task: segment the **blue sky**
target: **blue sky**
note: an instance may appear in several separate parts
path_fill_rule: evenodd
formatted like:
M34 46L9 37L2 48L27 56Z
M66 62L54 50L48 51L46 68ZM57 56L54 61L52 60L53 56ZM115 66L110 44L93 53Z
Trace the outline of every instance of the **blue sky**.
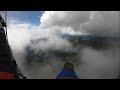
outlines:
M27 22L35 25L39 25L40 23L40 18L43 12L41 11L8 11L7 13L8 15L8 19L10 17L14 17L12 18L17 19L23 22Z

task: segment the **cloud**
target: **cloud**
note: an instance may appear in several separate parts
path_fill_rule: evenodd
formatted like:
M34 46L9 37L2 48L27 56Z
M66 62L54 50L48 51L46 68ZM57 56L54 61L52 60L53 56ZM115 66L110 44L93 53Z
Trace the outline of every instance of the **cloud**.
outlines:
M31 35L33 36L32 39L33 40L41 39L44 38L48 40L39 41L41 42L35 44L34 46L34 44L30 46L33 48L38 51L40 50L44 51L51 50L64 50L69 51L73 48L72 47L71 43L70 43L66 40L62 38L61 39L61 35L60 28L54 27L55 28L51 28L40 31L31 31L35 33Z
M30 25L28 24L26 24L22 23L24 24L19 24L11 23L10 25L9 23L8 30L8 38L11 46L14 47L13 50L23 51L26 45L28 45L30 41L31 36L28 30Z
M116 79L114 78L118 77L119 67L119 50L116 50L119 48L117 46L117 49L114 47L111 48L111 49L103 51L100 51L89 48L83 48L81 51L79 59L80 57L80 61L78 62L82 63L77 66L75 66L77 74L78 74L80 78L84 79L88 78L86 79Z
M9 43L13 51L14 56L18 64L22 70L25 74L28 74L29 72L25 70L25 66L24 64L26 61L26 50L25 48L29 45L36 53L40 50L44 52L48 50L59 50L70 51L72 50L72 46L71 43L70 43L66 40L62 38L61 39L61 34L60 30L61 28L54 27L46 29L41 29L40 26L36 26L29 23L25 23L14 19L10 19L12 20L8 21L8 37ZM32 44L31 41L42 39L43 38L47 38L47 41L42 41L35 44ZM35 67L32 68L35 69ZM46 68L45 66L44 68Z
M78 30L81 23L83 23L89 20L89 17L91 12L89 11L79 11L81 12L75 11L58 11L60 12L56 11L48 11L44 13L40 20L41 24L41 27L45 28L49 27L47 28L54 26L67 27L71 27L75 30Z
M54 26L72 28L74 32L77 31L79 31L81 33L87 33L97 35L113 35L119 33L119 11L59 11L61 12L55 11L48 11L46 12L42 15L42 16L40 20L41 24L42 29L43 28L47 28L54 27Z
M119 33L119 23L120 25L119 20L119 13L117 10L116 12L114 11L115 12L109 11L101 11L97 12L93 11L90 16L90 20L87 22L81 25L81 29L82 28L87 31L91 34L93 34L97 35L95 34L100 35L113 35Z
M1 14L3 18L5 13L4 11L0 11L0 16Z

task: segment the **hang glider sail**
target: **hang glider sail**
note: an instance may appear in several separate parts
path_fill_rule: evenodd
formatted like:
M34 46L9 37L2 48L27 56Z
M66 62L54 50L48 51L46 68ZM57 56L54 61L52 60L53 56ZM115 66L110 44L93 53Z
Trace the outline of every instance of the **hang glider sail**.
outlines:
M0 79L13 79L26 78L22 73L17 65L12 53L12 51L7 38L7 28L6 31L5 33L4 27L6 27L6 21L5 23L6 19L4 22L4 20L0 14Z

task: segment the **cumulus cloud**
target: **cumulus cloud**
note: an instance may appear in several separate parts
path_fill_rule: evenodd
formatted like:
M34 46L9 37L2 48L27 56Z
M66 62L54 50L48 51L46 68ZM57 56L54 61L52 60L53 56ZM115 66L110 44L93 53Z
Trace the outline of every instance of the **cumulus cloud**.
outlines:
M89 20L89 17L91 12L89 11L79 11L81 12L77 11L58 11L60 12L56 11L48 11L44 13L40 20L41 24L41 27L46 28L48 28L54 26L66 27L70 27L77 31L78 29L79 31L80 24L85 22Z
M72 28L74 32L77 31L79 31L81 33L87 33L97 35L95 34L99 35L103 35L101 34L107 35L111 35L119 33L119 11L59 11L61 12L55 11L48 11L44 13L40 20L41 24L41 27L44 28L48 28L56 26L63 27Z
M100 12L96 11L92 11L94 12L91 12L90 19L89 21L81 25L81 29L82 28L87 31L91 34L97 35L95 34L100 35L115 35L113 34L117 35L116 34L118 35L119 31L119 23L120 25L119 20L119 11L114 12L110 11L98 11Z

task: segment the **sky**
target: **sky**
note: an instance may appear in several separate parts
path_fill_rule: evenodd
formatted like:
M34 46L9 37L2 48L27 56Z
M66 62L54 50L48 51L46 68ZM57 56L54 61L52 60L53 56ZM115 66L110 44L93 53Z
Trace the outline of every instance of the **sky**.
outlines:
M91 35L112 36L119 36L120 32L119 31L119 11L47 11L43 12L39 11L10 11L9 10L7 19L8 31L8 39L13 51L15 59L23 72L26 75L30 78L54 78L57 73L58 73L60 69L57 68L56 65L62 65L63 63L59 58L55 59L54 57L51 57L50 67L48 64L43 65L33 64L29 70L25 70L25 66L24 65L26 52L25 51L26 46L30 45L31 48L35 50L36 54L40 50L44 52L45 52L50 49L53 50L59 50L71 52L69 51L74 51L77 49L74 49L72 45L69 41L62 38L61 37L62 33L63 34L82 35L90 34ZM82 58L81 62L84 64L79 66L79 65L75 67L78 74L78 77L83 78L114 78L115 74L118 74L119 66L119 53L118 48L111 48L107 50L99 51L86 47L82 49L77 52L80 53L80 58ZM46 38L49 40L36 43L35 45L31 44L31 40L43 39L41 38ZM0 10L0 15L1 13L3 17L5 12L1 11ZM58 69L57 72L53 72L57 70L55 70L54 69ZM80 63L79 60L78 63Z
M8 11L7 14L7 24L10 25L8 24L15 22L13 23L24 24L31 24L31 26L34 26L42 28L47 28L56 27L61 28L62 30L61 31L65 33L71 33L80 34L86 33L102 35L106 35L116 33L114 34L118 33L119 29L119 11L77 11L58 11L60 12L52 11ZM0 15L1 13L4 18L5 13L4 11L0 11ZM100 28L101 28L101 30L97 29ZM65 30L64 30L65 28L67 29ZM62 28L64 28L63 30ZM105 31L102 31L103 30Z
M7 17L8 20L14 17L15 19L20 21L23 22L30 23L35 25L39 25L40 24L40 20L39 20L43 12L44 11L9 11L8 10L7 15L8 19ZM4 14L5 12L4 11L0 11L0 14L1 12L4 18Z

